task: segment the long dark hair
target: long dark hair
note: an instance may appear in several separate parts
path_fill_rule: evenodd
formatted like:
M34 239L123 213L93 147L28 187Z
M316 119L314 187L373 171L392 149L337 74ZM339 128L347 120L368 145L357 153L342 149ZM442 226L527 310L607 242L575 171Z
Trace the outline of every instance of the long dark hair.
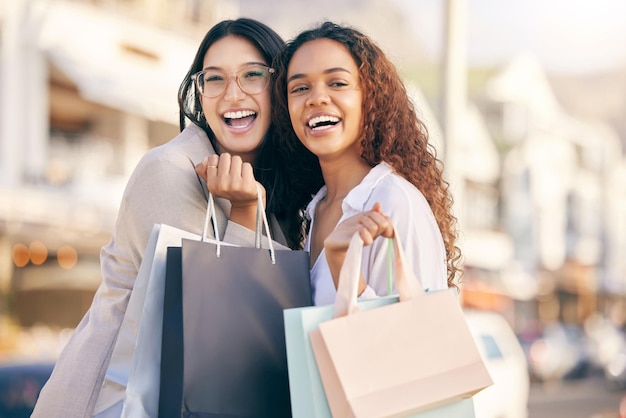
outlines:
M429 203L443 237L447 256L448 287L456 287L455 279L460 270L459 265L461 254L456 244L457 233L456 220L452 213L452 198L449 192L449 185L443 178L443 163L437 158L435 150L428 142L428 132L424 123L418 117L395 66L371 39L357 30L326 21L319 26L301 33L294 39L288 42L274 61L277 76L273 91L272 114L280 142L279 149L292 155L286 160L289 164L290 180L302 186L296 199L304 200L307 194L315 192L323 181L318 159L301 144L294 131L289 117L287 93L287 70L293 55L305 43L320 39L330 39L342 44L349 51L359 70L359 86L363 93L361 142L361 157L372 167L383 161L391 165L395 171L419 189Z
M249 18L240 18L235 20L225 20L212 27L203 38L192 63L180 86L178 93L179 115L179 124L181 132L185 127L188 120L205 131L215 150L218 151L216 136L207 122L201 106L200 98L196 91L192 75L202 70L204 58L210 47L219 40L228 36L236 36L245 39L255 46L269 66L284 44L283 39L272 29L260 22ZM280 162L280 155L275 152L277 146L274 125L270 124L269 128L259 147L253 165L255 177L265 187L267 194L267 212L275 215L284 227L290 247L299 249L302 240L301 227L301 214L288 203L291 195L285 175L282 169L285 165Z

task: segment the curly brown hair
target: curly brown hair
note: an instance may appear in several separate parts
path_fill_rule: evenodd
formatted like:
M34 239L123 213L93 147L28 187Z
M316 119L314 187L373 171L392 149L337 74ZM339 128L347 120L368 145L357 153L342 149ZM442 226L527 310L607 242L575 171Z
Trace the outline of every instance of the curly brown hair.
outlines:
M452 213L453 200L449 190L449 184L443 179L443 162L436 157L436 151L429 142L428 130L423 121L419 119L396 67L370 38L357 30L330 22L325 22L314 28L303 32L287 43L272 63L277 75L273 91L273 114L280 144L279 151L286 154L283 160L289 162L288 170L294 192L294 204L304 207L324 183L317 158L301 144L294 132L289 117L287 97L287 70L293 55L304 43L319 39L330 39L340 43L348 49L359 70L359 84L363 94L361 156L372 167L385 160L393 169L419 189L429 204L443 237L447 258L448 287L456 287L455 278L462 272L460 267L461 253L457 245L457 219Z

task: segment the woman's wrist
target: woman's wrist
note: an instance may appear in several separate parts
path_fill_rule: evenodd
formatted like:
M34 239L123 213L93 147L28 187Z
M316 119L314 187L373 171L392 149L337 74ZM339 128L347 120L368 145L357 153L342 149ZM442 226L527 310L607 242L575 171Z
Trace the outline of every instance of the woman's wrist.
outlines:
M232 205L229 218L231 221L249 229L254 230L256 229L257 207L257 202L255 201L245 205Z

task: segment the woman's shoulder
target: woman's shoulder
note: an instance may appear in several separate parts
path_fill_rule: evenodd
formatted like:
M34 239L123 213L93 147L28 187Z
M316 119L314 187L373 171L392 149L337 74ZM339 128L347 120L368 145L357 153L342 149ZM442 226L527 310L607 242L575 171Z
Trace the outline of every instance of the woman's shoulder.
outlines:
M209 140L204 131L194 125L186 128L175 137L166 143L151 149L139 160L127 184L127 190L135 190L139 188L157 189L170 187L177 188L185 184L195 184L197 178L194 168L207 155L214 153ZM194 180L189 183L189 179Z
M393 205L405 205L418 203L428 205L421 191L414 185L407 180L402 176L394 171L392 167L385 163L382 163L372 169L376 171L378 175L375 180L371 188L371 193L368 200L373 201L379 201L384 204L387 203Z
M190 161L195 165L201 162L205 156L215 153L207 135L202 129L193 124L188 126L176 136L164 144L150 149L142 158L140 163L149 164L156 162L172 161L170 162L183 161L187 163Z

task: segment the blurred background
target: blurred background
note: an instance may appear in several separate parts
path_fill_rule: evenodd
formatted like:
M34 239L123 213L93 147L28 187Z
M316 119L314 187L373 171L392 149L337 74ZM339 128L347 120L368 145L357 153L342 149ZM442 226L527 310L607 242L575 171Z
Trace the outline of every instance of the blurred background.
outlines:
M530 417L618 417L626 376L626 100L626 1L610 0L315 0L0 0L0 363L52 364L89 305L100 280L99 249L109 241L124 185L139 158L150 148L166 142L178 133L177 89L205 32L221 18L256 17L276 29L286 40L324 18L351 25L372 36L398 66L442 160L453 192L462 234L460 243L465 259L461 298L467 313L485 313L504 318L520 351L530 393L522 400ZM528 393L527 381L522 380L507 393ZM498 361L507 356L502 347L485 353ZM24 404L35 400L32 391L22 395ZM481 340L496 343L495 331ZM492 417L528 416L503 413Z

